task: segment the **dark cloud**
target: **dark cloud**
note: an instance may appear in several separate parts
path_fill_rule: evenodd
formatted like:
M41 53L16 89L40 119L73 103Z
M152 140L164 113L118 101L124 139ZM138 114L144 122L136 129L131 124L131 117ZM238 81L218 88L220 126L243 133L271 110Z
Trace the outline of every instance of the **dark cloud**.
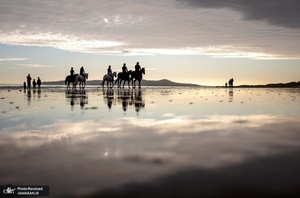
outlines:
M244 15L244 19L249 20L264 20L274 25L291 28L300 28L300 0L226 0L228 1L220 0L176 0L182 3L186 4L190 6L197 6L207 8L229 8L240 12Z

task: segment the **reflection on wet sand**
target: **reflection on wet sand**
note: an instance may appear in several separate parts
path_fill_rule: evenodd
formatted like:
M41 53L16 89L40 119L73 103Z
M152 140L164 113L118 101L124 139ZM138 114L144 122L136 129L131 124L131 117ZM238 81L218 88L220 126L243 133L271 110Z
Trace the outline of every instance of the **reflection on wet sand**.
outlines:
M77 105L79 104L81 108L84 108L85 105L88 104L88 97L87 93L85 89L78 89L80 90L72 89L67 89L65 92L66 99L68 99L71 106Z
M229 89L229 102L233 102L233 89L231 86Z
M121 105L124 112L126 112L128 108L129 107L134 105L136 113L137 112L138 112L143 108L145 107L145 100L143 99L142 90L143 89L116 89L118 90L110 89L103 89L103 95L104 101L107 105L110 110L112 107L113 106L117 106Z
M225 197L271 197L291 197L299 195L300 124L299 104L300 90L267 89L187 89L164 88L160 89L135 89L67 90L42 90L38 98L34 92L5 91L0 90L1 97L0 132L0 184L50 185L50 197L130 197Z
M41 91L39 88L38 90L34 89L33 90L27 89L29 90L24 90L24 94L26 94L27 100L27 104L30 105L31 103L31 99L34 98L35 100L36 95L36 93L39 100L41 97Z

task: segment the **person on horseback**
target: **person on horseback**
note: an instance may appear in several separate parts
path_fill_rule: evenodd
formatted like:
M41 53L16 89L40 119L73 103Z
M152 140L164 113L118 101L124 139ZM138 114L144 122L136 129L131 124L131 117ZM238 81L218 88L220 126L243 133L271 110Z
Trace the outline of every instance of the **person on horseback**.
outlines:
M84 77L85 80L85 72L83 66L80 68L80 75Z
M127 74L128 70L126 66L126 63L124 63L122 68L122 72L124 76Z
M73 67L71 67L70 74L72 76L73 76L75 72L74 71Z
M107 70L107 74L111 76L113 79L113 74L110 64Z
M140 69L141 71L141 65L140 67L139 62L137 62L137 64L135 66L135 72L138 73L139 73Z

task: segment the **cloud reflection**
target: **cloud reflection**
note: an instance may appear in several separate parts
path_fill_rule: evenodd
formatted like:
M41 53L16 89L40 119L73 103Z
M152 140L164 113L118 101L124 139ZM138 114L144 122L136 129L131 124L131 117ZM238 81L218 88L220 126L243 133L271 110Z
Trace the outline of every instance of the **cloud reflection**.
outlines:
M156 178L162 178L166 175L177 175L180 183L186 174L179 178L178 171L186 170L196 174L198 179L204 174L213 175L210 171L229 170L225 167L233 167L233 171L242 164L248 164L251 160L259 158L269 158L274 155L280 155L285 152L290 153L299 150L300 125L299 121L300 117L298 113L291 113L287 107L297 107L298 101L293 99L299 95L298 91L294 92L290 89L285 94L281 91L268 92L255 89L255 96L253 90L235 90L233 102L219 102L221 98L232 97L223 89L214 89L188 90L184 89L130 90L104 90L104 92L83 92L69 93L64 90L55 92L44 90L42 99L36 101L33 94L31 105L27 105L27 92L20 94L25 96L20 101L19 92L5 92L5 99L14 96L14 101L2 99L3 104L16 105L21 107L1 116L6 126L1 125L0 137L0 171L0 183L49 184L51 188L51 194L55 197L70 195L85 195L96 191L120 186L133 182L161 181ZM280 109L286 110L283 114L267 113L255 113L259 105L265 108L276 106ZM236 108L241 108L245 106L240 103L251 96L254 102L249 108L257 107L252 111L244 110L241 114L232 111ZM86 102L85 107L70 111L69 106L73 98L78 105L81 99ZM257 170L253 164L243 174L247 176L249 171ZM261 101L273 101L273 105L267 106ZM135 115L136 106L140 107L139 115ZM221 113L215 113L218 108L225 108ZM50 114L43 117L48 122L42 122L42 114ZM205 112L205 106L210 106L209 111ZM5 111L13 109L9 105ZM111 109L107 108L110 99ZM178 107L174 112L174 104ZM123 115L125 107L127 115ZM130 107L134 114L129 112Z

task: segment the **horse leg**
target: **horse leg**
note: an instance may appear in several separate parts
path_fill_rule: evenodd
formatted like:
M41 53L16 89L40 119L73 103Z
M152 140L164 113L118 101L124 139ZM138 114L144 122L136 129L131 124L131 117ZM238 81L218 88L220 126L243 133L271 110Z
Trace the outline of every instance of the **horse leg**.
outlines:
M124 86L126 82L125 80L124 80L122 88L124 88Z
M115 82L116 85L118 82L118 86L119 88L119 83L120 79L118 77L117 80Z
M130 80L127 81L128 85L129 90L130 88Z

